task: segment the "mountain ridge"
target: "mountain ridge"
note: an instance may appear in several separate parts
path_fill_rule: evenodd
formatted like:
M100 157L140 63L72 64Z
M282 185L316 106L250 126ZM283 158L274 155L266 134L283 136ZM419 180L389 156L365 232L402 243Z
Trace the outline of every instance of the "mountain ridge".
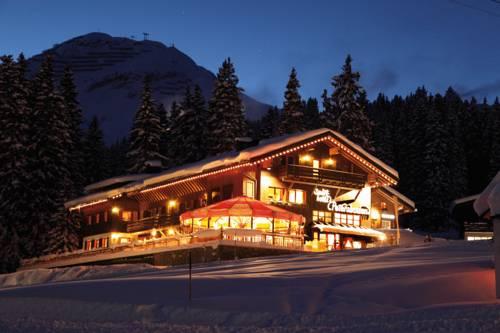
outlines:
M167 46L160 42L148 40L139 41L124 37L115 37L101 32L93 32L66 40L28 59L28 74L34 76L45 56L52 55L56 80L60 78L65 66L70 66L74 73L79 99L86 122L94 115L99 117L108 144L128 135L135 112L139 106L144 76L149 74L154 98L158 104L162 103L168 110L173 100L180 102L187 87L193 88L199 85L207 102L211 96L215 74L197 63L187 55L174 46ZM242 93L242 99L245 107L247 119L252 120L260 119L266 111L269 105L260 102L247 95Z

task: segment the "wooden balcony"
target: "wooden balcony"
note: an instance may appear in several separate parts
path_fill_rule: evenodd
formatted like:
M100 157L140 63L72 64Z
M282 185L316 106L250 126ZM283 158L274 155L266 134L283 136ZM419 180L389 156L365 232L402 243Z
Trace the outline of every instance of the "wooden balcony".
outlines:
M364 187L367 180L367 175L347 172L343 171L328 169L310 167L301 165L289 164L284 173L284 180L293 181L298 181L315 184L322 184L343 187L359 189Z
M175 225L179 223L179 215L157 215L151 217L145 218L135 221L131 221L127 223L127 232L130 233L148 230L155 228L160 228Z

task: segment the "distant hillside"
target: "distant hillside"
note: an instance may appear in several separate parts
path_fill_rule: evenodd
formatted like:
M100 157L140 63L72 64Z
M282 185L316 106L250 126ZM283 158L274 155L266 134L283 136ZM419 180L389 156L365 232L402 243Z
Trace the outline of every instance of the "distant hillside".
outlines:
M187 86L200 85L207 101L210 97L215 77L213 73L195 63L191 58L174 47L168 47L157 41L138 41L127 38L115 37L102 33L91 33L66 41L29 59L29 67L31 74L35 73L45 55L50 54L54 57L54 67L57 77L61 75L65 65L70 65L75 73L75 78L79 93L79 98L86 120L96 114L101 121L107 142L111 142L128 134L134 114L138 106L142 87L143 77L147 74L151 75L154 97L158 103L163 103L168 110L173 100L181 100ZM251 120L260 119L269 106L242 93L242 97L246 110L247 118Z

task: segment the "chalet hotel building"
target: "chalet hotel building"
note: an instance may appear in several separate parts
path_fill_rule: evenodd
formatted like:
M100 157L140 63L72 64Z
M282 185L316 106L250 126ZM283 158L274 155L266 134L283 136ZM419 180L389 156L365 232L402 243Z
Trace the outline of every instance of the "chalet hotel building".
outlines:
M91 250L127 246L176 237L190 237L194 241L213 238L221 238L264 243L279 247L293 247L313 251L330 251L395 244L399 241L399 216L415 211L414 202L392 188L398 183L398 172L337 132L324 128L260 141L258 145L216 156L154 174L132 175L112 178L86 187L86 195L66 203L67 208L82 215L82 250Z

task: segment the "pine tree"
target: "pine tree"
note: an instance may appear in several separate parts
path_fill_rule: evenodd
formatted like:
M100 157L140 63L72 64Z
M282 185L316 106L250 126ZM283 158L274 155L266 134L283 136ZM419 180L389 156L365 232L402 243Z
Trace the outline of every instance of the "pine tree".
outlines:
M127 155L130 163L129 173L138 173L145 172L148 167L147 162L156 161L164 162L164 158L160 153L160 143L162 128L161 130L160 118L157 111L151 94L150 81L147 76L144 81L144 87L142 95L142 103L135 116L134 123L130 135L130 149Z
M31 118L27 100L28 90L20 74L21 69L10 56L0 57L0 129L0 179L3 179L0 183L0 264L0 272L14 271L17 266L19 257L23 254L20 250L16 232L19 226L27 226L21 231L28 231L31 216L28 211L31 192L31 174L29 157L30 133L30 123L25 120ZM28 236L26 232L23 236ZM27 242L27 237L23 238Z
M32 207L28 210L33 214L29 232L33 237L30 249L25 249L32 255L39 255L43 253L51 253L71 250L78 246L77 238L74 233L78 226L72 225L67 218L64 206L69 189L73 186L69 171L69 161L70 157L68 149L71 145L71 137L69 127L70 120L65 111L63 98L58 94L54 86L51 58L47 57L42 64L39 71L33 81L31 92L31 105L33 112L32 119L33 127L31 138L30 152L33 172L32 183Z
M175 164L180 165L201 160L205 157L204 137L205 138L204 132L206 115L205 104L200 87L196 85L194 95L192 95L189 88L186 91L184 99L181 105L180 111L172 124L171 137L176 143L173 147L176 152L175 157Z
M338 114L335 129L357 144L370 151L373 150L371 142L371 124L362 106L359 102L363 90L359 83L360 76L359 72L353 72L351 65L352 60L349 54L342 69L342 73L333 77L332 83L334 90L332 97L332 107L334 110L334 114Z
M224 152L236 149L236 139L246 135L246 125L243 105L240 96L242 89L238 87L238 77L236 76L234 66L228 57L219 69L214 85L213 95L208 107L206 140L207 142L207 154L214 155Z
M94 115L85 134L83 153L85 164L84 172L85 186L102 180L108 176L106 168L106 148L103 139L103 135L97 116Z
M68 148L69 152L69 168L70 178L73 185L67 194L67 198L73 198L83 193L83 187L84 183L82 167L83 163L83 149L82 138L83 136L81 128L82 124L82 113L77 98L77 93L72 71L69 67L66 67L60 82L60 89L63 100L66 116L69 120L68 124L70 140Z
M171 105L167 118L168 126L166 130L163 135L163 139L167 141L168 148L165 153L166 153L166 167L172 167L176 165L177 153L177 145L178 143L176 138L174 138L173 134L175 127L175 123L180 113L181 106L174 100Z
M281 118L279 109L275 106L276 107L270 107L267 112L265 116L262 118L259 139L264 139L279 136L279 132L280 128Z
M330 96L328 95L328 91L324 88L322 95L321 94L323 108L323 112L320 115L320 119L323 126L330 129L335 130L337 127L337 123L338 115L332 105L332 101Z
M19 243L17 235L13 227L3 220L3 216L0 216L0 273L7 273L14 272L18 267L20 263Z
M427 111L426 116L425 136L426 140L422 154L422 160L419 166L425 173L425 177L421 178L420 187L421 198L418 203L421 211L419 218L420 224L423 228L438 230L443 230L447 229L447 209L450 203L446 196L449 189L447 151L448 151L447 138L448 134L444 123L446 106L443 97L439 94L434 97L431 109Z
M304 106L298 89L300 85L295 68L292 68L284 95L285 99L283 106L282 120L280 130L280 134L286 134L298 132L305 130L304 117Z
M105 158L107 162L105 164L105 169L101 169L101 174L105 174L105 177L101 176L97 178L116 177L127 173L127 163L128 141L127 137L118 140L114 143L108 148L103 149L104 145L102 141L102 134L100 134L100 139L96 140L98 141L97 146L102 147L95 151L96 156L93 160L97 163L101 157L99 157L102 153L104 151ZM95 134L90 137L99 138L99 135ZM94 132L100 132L100 130L94 130Z
M493 179L498 172L500 172L500 105L498 97L495 100L491 110L489 113L490 117L488 129L489 135L489 151L490 155L489 160L489 179Z
M394 163L394 142L395 140L394 135L395 129L393 125L395 120L393 119L394 115L392 111L391 104L386 96L382 94L379 94L376 100L372 103L367 103L367 113L374 125L373 138L375 148L376 156L392 166Z
M320 122L320 116L319 111L318 102L316 98L308 98L305 104L304 111L304 121L306 129L310 130L315 129L322 127L323 127Z
M163 165L168 168L172 163L169 157L169 149L170 151L169 139L170 119L165 108L163 104L158 104L157 110L160 121L161 132L160 137L160 154L164 157L164 161Z
M462 100L458 94L450 87L446 91L444 98L445 106L443 121L446 127L447 134L446 139L447 150L446 155L448 170L448 182L450 185L445 199L449 201L462 197L466 194L467 182L467 166L463 138L463 134L460 120L463 116L464 109Z

